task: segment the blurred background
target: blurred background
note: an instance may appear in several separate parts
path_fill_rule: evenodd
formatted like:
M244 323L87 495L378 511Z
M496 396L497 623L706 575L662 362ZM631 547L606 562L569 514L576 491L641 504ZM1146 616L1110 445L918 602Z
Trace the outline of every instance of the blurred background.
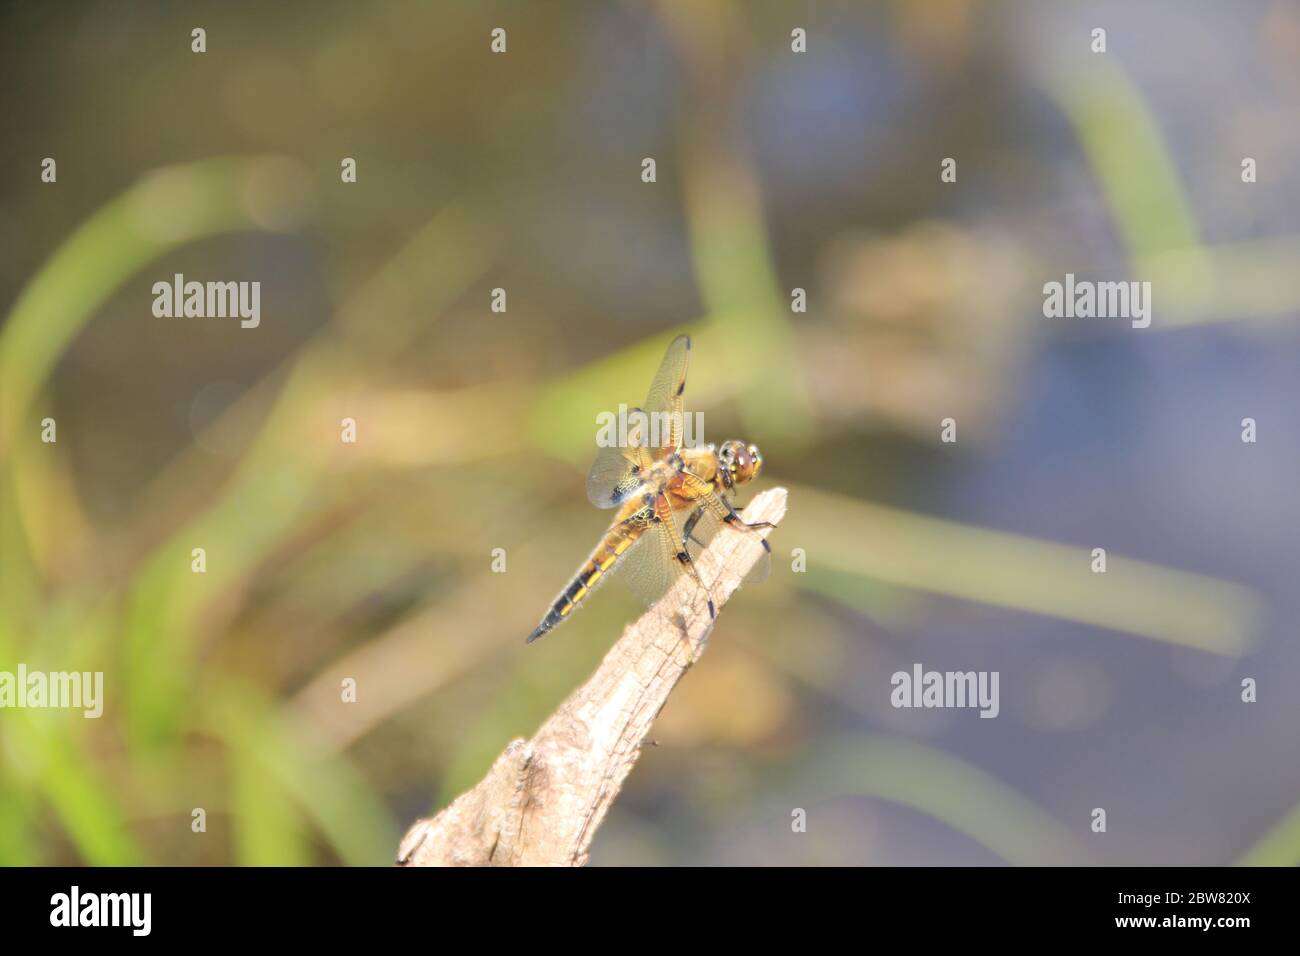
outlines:
M756 441L767 461L759 486L791 489L771 579L730 603L595 841L592 864L1295 864L1300 861L1300 651L1296 642L1300 445L1300 8L1287 0L1062 4L1022 2L221 3L8 4L0 15L0 313L0 669L104 671L105 715L94 721L53 709L0 711L0 863L391 864L402 830L476 782L511 738L528 735L592 669L639 607L620 587L605 587L567 627L532 647L522 641L605 527L582 493L599 411L639 401L672 334L695 335L687 409L704 411L708 438ZM1042 318L1042 286L1067 274L1154 283L1153 324ZM892 709L890 675L918 661L928 669L1000 671L1001 713ZM262 282L262 323L152 317L152 286L172 278ZM1090 832L1092 808L1107 809L1108 833ZM507 30L507 54L489 53L493 28ZM57 184L40 182L42 158L57 159ZM1107 548L1107 574L1091 573L1093 547ZM57 420L57 444L40 442L42 418ZM340 182L342 158L357 159L357 183ZM1244 417L1258 420L1258 443L1240 441ZM190 52L192 28L207 30L207 53ZM339 441L344 417L357 420L357 443ZM657 182L641 182L642 158L656 158ZM1240 701L1246 677L1258 680L1258 703ZM792 833L792 809L808 811L807 833ZM1090 52L1095 27L1107 29L1106 54ZM1242 183L1243 158L1257 160L1258 182ZM506 289L507 312L490 311L492 289Z

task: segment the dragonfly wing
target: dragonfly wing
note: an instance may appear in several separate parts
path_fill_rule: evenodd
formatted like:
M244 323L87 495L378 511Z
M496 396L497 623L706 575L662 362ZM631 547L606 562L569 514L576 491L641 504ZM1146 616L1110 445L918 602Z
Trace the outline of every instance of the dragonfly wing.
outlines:
M652 464L647 448L648 438L646 432L648 421L642 411L634 408L629 410L624 433L613 437L613 443L600 447L587 477L587 494L590 502L600 508L611 508L622 504L639 491L642 483L640 474Z
M682 535L686 540L687 548L693 560L698 560L700 554L707 548L724 524L723 518L729 511L728 503L715 493L698 503L695 509L687 513L682 526ZM771 553L766 547L761 556L742 581L742 584L760 584L771 575Z
M617 574L624 580L629 590L648 606L654 604L668 589L682 572L683 567L673 554L671 538L663 524L652 524L645 529L638 540L624 555L616 567Z
M771 552L765 548L759 558L742 580L742 585L755 585L763 583L770 577L772 566L772 559Z
M656 446L653 450L655 458L664 458L680 447L682 435L683 394L685 387L691 347L691 338L687 335L681 335L674 339L667 350L650 388L645 405L645 411L654 418L657 432Z
M611 508L619 506L636 494L642 484L637 463L629 458L626 449L610 447L601 448L589 472L586 485L588 500L598 508Z

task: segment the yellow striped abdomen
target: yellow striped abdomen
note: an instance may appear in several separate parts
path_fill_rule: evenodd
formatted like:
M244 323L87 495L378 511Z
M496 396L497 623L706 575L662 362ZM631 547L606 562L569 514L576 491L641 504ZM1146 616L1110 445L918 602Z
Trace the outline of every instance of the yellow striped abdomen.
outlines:
M613 568L616 563L640 537L648 524L638 512L612 526L567 587L561 592L544 618L526 641L532 642L566 619L576 608L603 580Z

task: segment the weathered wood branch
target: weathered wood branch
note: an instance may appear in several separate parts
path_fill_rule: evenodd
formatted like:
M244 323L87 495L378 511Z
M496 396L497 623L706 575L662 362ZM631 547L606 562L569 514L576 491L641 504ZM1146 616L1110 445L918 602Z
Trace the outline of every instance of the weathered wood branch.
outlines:
M592 838L636 761L655 720L676 684L704 651L713 624L702 592L686 578L634 623L629 625L587 682L571 694L543 724L531 740L516 739L507 746L482 781L434 816L414 823L400 844L397 863L406 866L473 865L585 865ZM719 612L763 553L759 539L770 532L723 528L698 561L699 574L711 588ZM786 511L786 490L773 489L756 496L742 516L746 522L779 522Z

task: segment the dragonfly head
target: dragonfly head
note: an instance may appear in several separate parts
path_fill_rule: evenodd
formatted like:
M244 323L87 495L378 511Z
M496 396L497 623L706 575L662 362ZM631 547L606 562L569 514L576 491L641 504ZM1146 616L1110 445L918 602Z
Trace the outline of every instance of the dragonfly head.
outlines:
M718 453L719 464L723 477L724 484L728 487L746 482L759 475L762 468L762 456L755 445L747 445L735 439L723 443Z

